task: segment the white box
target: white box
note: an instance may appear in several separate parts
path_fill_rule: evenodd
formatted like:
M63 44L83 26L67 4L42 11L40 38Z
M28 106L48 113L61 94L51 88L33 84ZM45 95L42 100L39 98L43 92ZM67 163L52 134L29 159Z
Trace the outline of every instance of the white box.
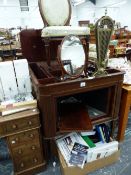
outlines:
M14 96L18 94L18 91L16 81L14 69L12 61L8 61L4 62L1 62L0 65L0 77L4 93L4 97L9 99L14 97Z

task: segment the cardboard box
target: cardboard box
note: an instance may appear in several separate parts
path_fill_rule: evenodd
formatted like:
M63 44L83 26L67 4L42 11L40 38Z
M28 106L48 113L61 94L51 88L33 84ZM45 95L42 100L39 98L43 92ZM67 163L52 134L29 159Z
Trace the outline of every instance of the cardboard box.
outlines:
M120 150L118 150L118 151L109 156L95 161L85 164L84 168L82 169L78 167L68 167L61 153L58 151L60 162L60 164L62 175L87 175L87 173L91 172L106 166L112 164L118 160L120 156Z

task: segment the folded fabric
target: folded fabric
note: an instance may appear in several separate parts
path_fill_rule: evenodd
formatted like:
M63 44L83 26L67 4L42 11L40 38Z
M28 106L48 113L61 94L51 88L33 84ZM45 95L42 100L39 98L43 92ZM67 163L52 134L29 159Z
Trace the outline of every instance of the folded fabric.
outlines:
M96 60L97 56L97 53L95 52L89 52L89 58L95 58Z
M90 42L89 47L89 51L92 52L96 52L96 44L91 44Z
M122 58L118 57L120 58L115 58L109 59L108 64L108 66L112 68L116 68L121 70L125 72L124 76L124 80L123 83L126 84L131 85L131 62L129 61L126 60L128 59L121 57Z

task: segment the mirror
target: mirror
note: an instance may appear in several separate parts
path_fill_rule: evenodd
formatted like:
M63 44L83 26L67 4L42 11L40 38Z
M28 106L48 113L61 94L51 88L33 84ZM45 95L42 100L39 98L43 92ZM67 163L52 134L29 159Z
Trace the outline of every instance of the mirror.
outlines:
M59 60L62 66L63 71L64 75L64 77L67 76L65 77L69 76L71 78L79 77L83 72L84 71L85 63L86 58L84 48L80 39L79 38L79 37L72 35L71 35L64 37L64 38L61 44L59 56L60 60Z

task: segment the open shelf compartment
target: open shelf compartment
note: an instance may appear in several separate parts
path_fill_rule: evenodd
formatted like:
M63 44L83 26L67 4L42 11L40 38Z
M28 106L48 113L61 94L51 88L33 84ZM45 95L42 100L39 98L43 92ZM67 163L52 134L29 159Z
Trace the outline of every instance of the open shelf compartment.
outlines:
M69 96L65 96L57 98L57 111L58 115L57 122L57 127L59 132L64 132L81 131L85 131L92 130L93 126L94 123L100 121L111 120L113 116L112 115L112 111L110 110L112 106L113 102L113 87L109 87L111 88L105 88L93 91L85 92L86 93L74 94Z

